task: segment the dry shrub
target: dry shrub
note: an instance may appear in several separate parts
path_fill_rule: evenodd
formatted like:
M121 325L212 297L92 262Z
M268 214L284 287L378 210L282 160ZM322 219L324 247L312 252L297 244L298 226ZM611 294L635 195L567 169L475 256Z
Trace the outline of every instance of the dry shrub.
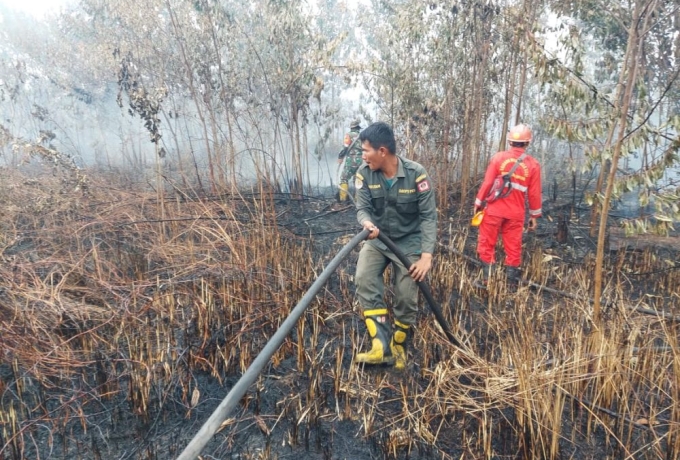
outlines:
M35 443L52 446L59 434L68 458L74 424L84 431L101 429L102 417L111 419L112 427L127 420L104 403L123 400L139 419L148 421L169 406L192 418L209 392L199 384L206 373L221 383L225 377L243 372L318 274L323 262L314 260L308 242L277 226L277 212L269 194L166 198L161 204L155 195L117 178L91 176L86 190L49 173L32 179L0 170L0 250L0 344L3 353L0 362L0 455L22 459L39 450ZM622 254L611 264L606 291L609 299L600 343L591 344L590 262L569 266L532 248L526 275L572 294L568 298L523 287L511 295L498 274L487 299L470 287L478 273L465 259L443 253L431 273L432 288L444 305L445 315L466 345L461 349L450 346L430 315L423 314L415 328L407 374L350 366L352 351L366 346L358 312L353 311L351 264L342 269L338 288L313 305L272 360L274 368L289 364L277 384L296 389L282 395L270 411L259 412L271 381L264 378L243 400L244 420L230 419L217 452L225 453L233 447L241 423L257 427L268 442L257 458L274 458L269 438L284 430L283 446L307 445L314 432L321 447L324 424L353 422L352 436L372 441L386 458L562 458L607 455L618 458L677 458L680 452L679 361L677 322L636 312L631 306L677 312L678 273L670 270L661 271L643 286L655 295L630 298L638 283L631 281L632 274L667 269L667 260L647 254ZM462 251L467 237L464 233L450 242Z
M451 414L445 419L453 428L456 417L463 420L459 428L467 432L462 448L474 458L495 458L505 452L517 451L522 458L560 458L572 456L596 456L608 452L618 458L677 458L679 425L677 322L640 314L635 307L649 307L650 298L646 296L635 302L630 297L631 280L617 280L621 264L638 273L660 270L667 276L663 267L669 260L636 253L621 253L627 260L614 262L607 287L608 306L603 323L606 327L598 344L590 343L591 310L588 298L589 266L573 267L542 256L542 278L570 293L570 297L556 296L522 287L515 293L508 293L503 283L492 286L485 305L478 309L470 307L471 302L463 289L457 308L460 322L470 331L468 349L455 351L449 346L450 357L439 360L428 357L434 342L441 342L441 334L426 325L418 343L424 351L424 361L433 363L432 369L423 370L430 384L409 405L409 412L434 421L442 414ZM466 285L477 275L460 257L452 256L439 264L434 284L441 284L444 291ZM654 310L677 311L673 286L665 292L655 281ZM511 432L509 444L503 444L507 435L504 430Z
M201 399L192 374L204 371L220 379L230 372L243 371L286 316L315 274L307 245L276 226L276 216L268 197L215 196L191 200L179 196L160 205L155 196L138 188L120 185L110 177L91 177L86 192L66 187L61 179L45 173L29 180L16 171L2 171L2 229L0 233L3 262L0 266L0 343L3 353L0 364L5 365L0 422L4 430L0 440L0 452L11 451L20 459L37 423L64 429L71 419L82 417L84 431L88 424L82 408L96 401L119 398L129 401L133 412L144 418L165 402L172 401L189 411ZM77 395L72 401L62 400L65 394ZM292 350L292 341L284 346Z

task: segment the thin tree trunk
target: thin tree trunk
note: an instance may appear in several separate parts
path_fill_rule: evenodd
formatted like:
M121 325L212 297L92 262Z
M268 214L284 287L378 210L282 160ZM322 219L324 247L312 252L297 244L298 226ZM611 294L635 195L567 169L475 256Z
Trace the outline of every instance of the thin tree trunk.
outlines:
M233 132L231 116L231 111L226 107L226 116L227 124L229 148L229 163L231 178L231 182L230 186L233 191L237 184L237 180L236 173L237 167L236 152L235 148Z
M638 59L639 52L643 38L640 33L640 16L643 2L639 0L635 2L633 16L628 35L628 43L621 81L625 82L623 97L621 101L618 125L618 137L613 152L607 180L607 185L602 206L602 211L599 226L595 266L594 283L594 294L593 317L596 335L599 337L601 333L601 303L605 236L607 225L607 216L612 195L618 163L625 138L628 118L628 113L631 103L639 64ZM616 105L619 106L619 100Z
M157 197L160 214L159 232L160 244L164 243L166 232L166 214L163 188L163 179L161 159L159 153L159 147L157 142L154 142L156 167L157 191Z
M600 195L605 184L605 177L611 169L611 160L607 159L602 159L600 166L600 171L594 193L596 198ZM595 230L597 227L598 217L606 215L600 204L598 199L594 199L591 214L589 235L592 238L596 236ZM619 76L617 86L616 103L618 108L623 93L624 83L626 76L626 68L624 68ZM613 123L604 146L604 150L611 147L616 130L617 124ZM624 66L629 62L630 54L632 52L630 40L630 30L629 33L629 40L624 59ZM635 23L632 23L631 27L635 27Z
M437 185L436 189L438 194L437 202L440 209L448 209L447 198L449 194L449 185L450 181L446 179L450 169L450 158L451 132L451 125L450 121L451 115L451 85L449 80L445 94L443 110L443 118L445 121L443 129L441 144L441 157L443 161L442 168L435 168L434 170L436 183ZM461 202L461 211L465 204Z
M511 48L511 52L509 57L510 63L510 69L507 74L506 84L504 113L501 131L501 138L499 143L498 150L504 150L506 144L511 114L512 102L514 98L515 88L517 77L517 57L519 53L518 49L519 45L520 33L516 30Z
M470 154L472 146L472 135L468 132L468 128L472 126L471 115L472 110L470 100L465 101L466 108L464 118L463 148L460 153L461 162L460 163L460 188L461 202L464 202L468 192L469 172Z
M233 132L231 122L231 110L230 97L228 97L227 87L224 80L225 71L223 67L222 57L220 53L222 47L216 33L216 26L212 12L208 11L208 15L211 27L210 26L212 40L218 67L218 77L220 81L220 99L223 105L227 126L227 134L229 145L229 158L227 163L229 170L227 174L230 176L231 187L233 192L236 185L236 166L235 149L233 137Z
M519 88L518 92L517 101L517 106L514 125L517 125L522 122L522 118L521 113L523 98L524 90L526 82L527 74L527 60L523 58L522 68L521 68Z
M514 124L516 125L522 122L522 112L524 92L527 78L528 59L524 58L521 61L521 70L519 88L517 98L517 107ZM539 11L538 5L535 5L531 0L527 0L524 4L525 15L522 22L527 26L530 27L535 20L537 12ZM521 39L523 37L516 33L517 44Z
M179 29L174 12L168 0L166 0L166 4L174 31L176 40L179 47L183 62L185 66L187 74L187 79L192 99L196 107L197 113L201 122L204 134L204 139L206 146L206 152L208 160L211 183L211 191L215 192L215 185L216 183L210 141L207 129L207 124L203 113L201 109L193 78L193 70L185 49L183 37L180 36Z
M481 46L481 61L478 69L476 73L475 102L474 138L473 136L474 153L471 159L471 170L473 173L472 177L477 177L477 165L479 164L481 155L483 151L483 133L482 128L485 110L484 109L485 102L484 97L484 91L485 81L490 45L490 40L485 40Z
M180 148L177 134L176 130L172 126L172 120L168 114L164 109L161 113L164 115L168 128L170 131L177 154L177 162L178 171L180 175L184 189L188 189L186 178L183 162L182 155Z
M206 193L201 176L200 170L199 170L195 152L193 145L192 138L187 119L186 117L183 117L185 125L185 129L187 134L187 140L189 144L189 149L191 153L191 158L199 187L202 193Z

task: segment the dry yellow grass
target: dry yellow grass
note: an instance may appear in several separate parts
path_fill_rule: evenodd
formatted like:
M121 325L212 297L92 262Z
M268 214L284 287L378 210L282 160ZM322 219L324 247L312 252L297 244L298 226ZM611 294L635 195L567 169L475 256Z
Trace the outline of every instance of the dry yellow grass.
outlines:
M91 177L85 192L56 176L44 175L36 182L3 171L0 248L3 260L0 266L0 363L7 372L0 388L0 458L21 458L33 448L40 427L48 427L50 435L39 439L49 444L76 419L84 431L96 429L98 422L87 410L96 403L124 399L139 419L147 419L172 399L190 419L208 395L195 377L205 372L219 381L244 371L315 277L323 264L314 258L306 238L298 238L277 225L277 211L266 189L251 199L232 195L190 201L182 197L165 200L162 211L155 197L121 181ZM386 458L401 458L408 452L425 452L423 458L499 458L499 450L534 459L569 457L573 444L593 441L593 451L615 458L678 458L680 454L680 363L677 322L634 311L633 306L677 312L680 276L664 258L650 253L620 254L608 277L605 327L597 344L590 342L589 263L568 266L534 248L527 251L529 277L574 294L572 299L524 288L511 295L498 277L486 299L470 288L477 271L464 258L443 252L430 276L434 293L446 305L445 313L468 347L454 349L428 315L422 315L416 328L410 370L405 376L348 366L352 350L365 346L359 314L353 310L351 264L340 274L337 289L312 306L272 361L274 368L293 362L291 382L304 376L305 386L278 401L275 411L250 419L268 439L285 425L288 446L300 444L319 423L355 422L357 437L377 440ZM244 408L258 407L261 384L244 399ZM629 296L638 285L649 292L632 306ZM642 283L630 281L633 273L659 272ZM271 446L256 458L277 458ZM464 244L464 235L451 244L460 251ZM236 435L224 429L225 445Z

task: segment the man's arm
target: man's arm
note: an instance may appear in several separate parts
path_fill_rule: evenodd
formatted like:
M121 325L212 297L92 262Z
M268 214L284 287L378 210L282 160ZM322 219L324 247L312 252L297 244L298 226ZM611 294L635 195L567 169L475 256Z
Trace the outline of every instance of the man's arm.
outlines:
M529 220L528 229L532 230L536 229L537 225L536 219L542 216L542 195L541 172L540 166L537 161L535 164L536 165L535 169L531 171L531 175L529 179L528 191L529 211Z
M437 220L436 199L431 181L424 171L416 180L416 190L418 194L420 223L421 231L421 256L419 260L412 264L409 272L415 281L422 281L432 266L432 257L435 248L437 232Z
M474 207L475 212L483 207L483 202L489 193L494 181L498 174L498 168L496 160L496 155L493 156L486 170L484 179L476 196Z
M347 156L348 152L348 148L347 147L343 147L343 149L339 152L338 157L338 163L341 163L343 159Z
M416 191L418 197L421 237L421 249L422 253L426 253L433 254L436 245L437 225L437 220L436 197L429 176L423 171L416 180Z
M357 214L357 219L360 225L364 226L364 221L372 222L372 205L370 192L363 176L360 172L356 172L355 179L356 194L355 194Z

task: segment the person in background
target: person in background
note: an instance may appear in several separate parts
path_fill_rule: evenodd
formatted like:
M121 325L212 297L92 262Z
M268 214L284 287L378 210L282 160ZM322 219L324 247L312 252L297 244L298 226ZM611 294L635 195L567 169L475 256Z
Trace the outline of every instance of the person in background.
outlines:
M424 167L417 163L396 155L396 143L392 128L384 122L375 122L359 134L364 162L355 175L357 220L370 234L360 250L355 276L356 292L371 340L371 351L356 354L354 362L369 364L389 364L400 370L406 367L406 341L411 325L416 321L418 290L416 282L424 279L431 267L437 232L437 214L435 196L431 181ZM384 296L384 271L391 262L394 272L394 330L391 325ZM412 263L408 271L398 258L377 238L381 231L399 247Z
M477 248L478 255L483 265L483 282L486 287L495 259L495 246L500 233L505 251L506 276L509 284L516 287L521 277L521 263L522 239L525 217L525 201L528 196L529 208L529 219L528 230L536 230L537 220L542 214L541 167L537 160L525 152L532 139L532 132L529 126L520 124L510 129L508 138L510 149L496 153L491 159L486 171L484 180L476 196L474 207L474 213L485 208L485 213L480 225ZM491 199L499 178L509 173L517 162L519 162L511 176L505 190L495 199Z
M339 192L338 199L341 203L347 201L349 190L349 180L353 178L362 162L362 152L360 142L355 140L358 138L361 129L360 122L357 118L350 123L350 131L345 134L343 143L344 147L338 155L338 164L342 164L344 160L344 166L339 181Z

